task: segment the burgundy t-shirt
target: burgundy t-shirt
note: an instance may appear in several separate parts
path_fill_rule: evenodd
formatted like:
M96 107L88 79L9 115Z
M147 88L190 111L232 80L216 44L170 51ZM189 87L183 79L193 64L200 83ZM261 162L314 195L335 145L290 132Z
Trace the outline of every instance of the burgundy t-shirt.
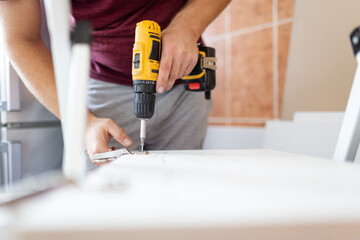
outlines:
M91 71L90 76L96 79L114 83L132 85L132 77L131 73L132 63L132 50L134 42L136 23L145 20L152 20L158 23L162 30L166 28L174 17L182 7L186 4L187 0L72 0L72 11L74 20L89 20L92 24L94 37L91 50Z

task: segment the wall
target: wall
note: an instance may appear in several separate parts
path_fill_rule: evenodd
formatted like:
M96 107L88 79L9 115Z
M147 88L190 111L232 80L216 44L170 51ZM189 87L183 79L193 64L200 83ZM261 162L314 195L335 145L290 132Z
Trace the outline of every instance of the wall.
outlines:
M263 126L267 119L279 118L281 110L282 98L284 86L288 51L291 30L293 19L293 9L295 0L233 0L224 12L208 27L203 36L207 44L216 48L218 60L217 86L213 93L213 109L209 121L209 125L244 126Z
M223 126L209 126L207 130L207 134L203 145L203 149L258 149L263 148L264 137L265 133L265 129L258 127L245 127Z
M360 26L360 13L359 15L360 4L359 0L302 0L296 2L295 17L293 28L288 66L287 79L285 89L283 119L291 119L295 111L344 111L346 106L356 67L356 61L352 52L349 35L355 27Z

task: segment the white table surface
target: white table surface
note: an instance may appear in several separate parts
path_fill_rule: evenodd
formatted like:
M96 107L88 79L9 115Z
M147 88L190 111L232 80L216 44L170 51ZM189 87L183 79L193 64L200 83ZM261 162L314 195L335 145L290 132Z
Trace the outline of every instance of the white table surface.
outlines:
M178 151L156 152L143 156L124 156L108 165L100 168L89 175L82 189L67 186L16 204L11 210L15 213L13 229L19 239L109 239L322 239L360 239L360 166L347 163L335 163L330 160L309 157L267 150L221 150L217 151Z

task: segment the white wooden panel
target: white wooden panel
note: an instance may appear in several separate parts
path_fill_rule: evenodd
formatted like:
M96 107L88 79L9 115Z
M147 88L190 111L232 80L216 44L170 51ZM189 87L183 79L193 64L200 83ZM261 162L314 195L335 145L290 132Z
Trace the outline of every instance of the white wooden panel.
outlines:
M341 123L344 117L344 112L318 112L314 111L316 112L297 112L294 114L294 118L293 121L296 122L336 122Z
M341 122L332 121L324 122L318 121L310 122L302 121L298 122L286 121L267 121L264 139L264 148L312 156L332 159L335 149L341 126Z
M360 190L358 186L360 179L360 166L309 157L266 150L245 150L223 151L182 151L154 152L144 156L131 155L121 157L120 159L91 173L83 189L68 187L22 202L16 209L16 230L21 239L98 239L149 239L149 235L155 239L358 239L360 235Z

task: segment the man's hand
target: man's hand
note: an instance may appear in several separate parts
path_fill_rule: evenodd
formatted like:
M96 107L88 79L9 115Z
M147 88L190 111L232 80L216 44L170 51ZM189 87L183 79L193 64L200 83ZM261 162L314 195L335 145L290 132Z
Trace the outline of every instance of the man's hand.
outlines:
M118 142L124 146L128 147L132 145L132 142L130 138L123 129L118 126L113 120L106 118L99 118L94 115L89 111L88 118L88 122L85 137L85 142L88 154L92 155L96 153L107 152L110 148L108 143L112 137ZM98 163L94 163L98 165L103 165Z
M176 79L189 75L192 70L195 66L197 62L198 58L198 51L197 42L198 38L196 34L192 33L190 29L178 27L177 28L170 26L162 32L162 49L160 65L159 69L159 73L157 81L157 92L161 94L164 90L167 91L171 89Z
M198 53L197 42L200 36L205 29L228 4L229 4L230 0L218 0L214 1L202 0L188 0L183 8L174 18L166 29L162 33L162 52L157 83L157 92L160 93L170 90L176 79L189 75L196 64L198 59ZM206 7L206 11L202 10Z

